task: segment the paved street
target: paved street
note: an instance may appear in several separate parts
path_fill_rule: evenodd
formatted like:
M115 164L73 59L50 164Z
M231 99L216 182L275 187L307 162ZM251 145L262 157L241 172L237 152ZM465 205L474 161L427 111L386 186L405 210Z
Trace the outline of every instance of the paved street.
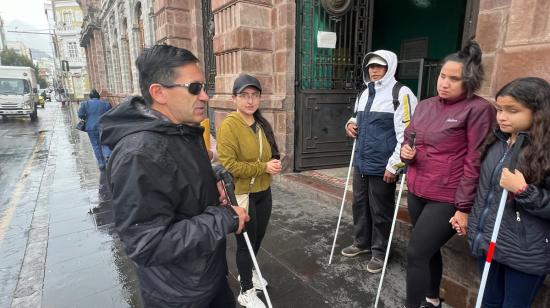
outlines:
M110 204L98 202L98 189L100 176L86 135L74 129L75 109L52 102L39 112L39 121L31 122L26 118L0 120L0 185L1 197L0 202L0 307L142 307L133 266L121 248L120 242L112 232ZM345 213L333 264L327 265L338 212L338 208L305 198L298 188L292 190L275 185L273 189L274 204L270 227L259 255L259 264L270 285L269 293L275 307L372 307L380 275L371 275L365 270L369 255L351 259L339 255L340 247L350 243L351 221L350 213ZM397 307L404 295L403 257L399 248L393 255L391 266L387 275L381 307ZM231 285L237 295L238 289L234 236L230 236L228 242L228 258ZM87 212L94 206L99 206L92 215Z

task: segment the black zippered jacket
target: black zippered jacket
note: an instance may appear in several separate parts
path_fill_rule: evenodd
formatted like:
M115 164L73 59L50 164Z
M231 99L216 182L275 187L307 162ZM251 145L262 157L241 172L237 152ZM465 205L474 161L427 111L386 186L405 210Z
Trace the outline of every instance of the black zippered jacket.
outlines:
M173 124L162 115L146 106L141 97L132 97L107 113L101 119L101 143L113 149L106 170L109 186L112 192L115 227L130 258L136 263L140 285L145 296L181 307L211 297L227 274L226 249L226 235L237 230L237 222L231 209L219 206L219 195L214 174L202 139L203 127Z
M510 194L503 215L493 259L498 262L520 271L531 274L542 275L550 273L550 177L549 175L541 186L530 184L525 191L517 195ZM506 142L507 137L501 131L495 131L498 141L491 146L481 165L481 173L475 202L468 220L468 240L472 253L477 257L486 256L492 233L503 188L499 185L502 168L508 165L508 160L510 155Z

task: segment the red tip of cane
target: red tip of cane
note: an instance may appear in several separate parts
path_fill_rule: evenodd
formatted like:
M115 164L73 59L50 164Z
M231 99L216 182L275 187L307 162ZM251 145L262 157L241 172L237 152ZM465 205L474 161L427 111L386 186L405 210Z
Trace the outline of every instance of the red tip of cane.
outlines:
M494 242L490 242L487 255L486 260L487 263L491 263L493 256L496 245Z

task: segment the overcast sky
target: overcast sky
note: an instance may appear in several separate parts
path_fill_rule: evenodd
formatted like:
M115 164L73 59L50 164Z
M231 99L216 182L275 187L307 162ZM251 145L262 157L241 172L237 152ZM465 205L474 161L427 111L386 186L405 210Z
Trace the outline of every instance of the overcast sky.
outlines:
M50 40L47 35L25 34L19 34L8 32L10 30L16 30L15 27L20 31L27 31L48 32L48 25L46 16L44 12L44 0L0 0L0 15L4 21L7 38L9 40L19 40L24 42L28 47L46 52L52 54Z

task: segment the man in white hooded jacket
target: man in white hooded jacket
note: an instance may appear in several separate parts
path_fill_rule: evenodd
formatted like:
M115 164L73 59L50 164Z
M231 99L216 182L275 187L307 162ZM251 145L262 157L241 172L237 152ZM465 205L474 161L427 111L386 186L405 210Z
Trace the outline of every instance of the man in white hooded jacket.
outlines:
M367 89L359 94L356 100L354 116L346 123L346 134L351 137L356 138L356 145L353 157L353 200L354 240L353 244L343 249L341 253L345 256L350 257L365 253L372 252L372 256L367 266L367 270L372 273L377 273L381 271L390 231L395 202L395 193L397 177L397 167L400 163L400 148L403 141L404 130L408 124L418 101L415 96L409 88L398 83L394 77L397 66L397 56L392 52L385 50L378 50L367 54L363 60L362 68L364 81Z

